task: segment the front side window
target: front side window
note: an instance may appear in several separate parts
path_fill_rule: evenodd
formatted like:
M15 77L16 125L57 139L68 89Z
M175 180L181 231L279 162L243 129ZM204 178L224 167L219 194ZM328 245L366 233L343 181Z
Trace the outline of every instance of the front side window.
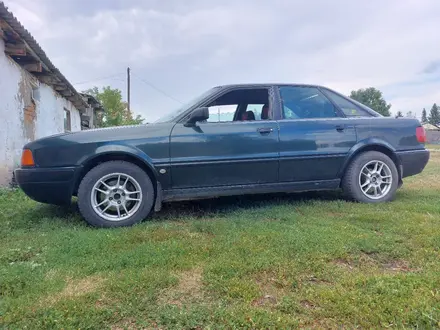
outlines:
M271 118L271 115L269 111L269 106L266 102L266 104L248 104L246 110L247 113L251 112L255 115L255 120L267 120Z
M228 92L220 96L216 99L212 101L207 105L209 109L209 117L207 121L208 123L241 122L245 121L266 120L270 118L268 88L256 88L254 89L239 89Z
M237 109L238 105L237 104L233 104L231 105L221 105L213 106L209 107L209 117L207 121L208 122L229 122L234 120L234 115Z
M280 87L280 93L283 105L283 111L284 119L302 119L325 118L333 118L338 116L335 108L331 102L320 92L318 88L313 87L291 86Z
M348 100L337 94L327 89L324 89L325 94L338 106L347 117L370 117L373 115L356 105Z

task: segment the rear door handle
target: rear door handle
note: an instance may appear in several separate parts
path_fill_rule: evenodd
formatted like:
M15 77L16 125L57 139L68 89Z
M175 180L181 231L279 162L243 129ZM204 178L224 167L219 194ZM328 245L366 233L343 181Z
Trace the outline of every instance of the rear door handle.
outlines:
M258 128L257 131L262 135L266 135L271 133L272 131L273 133L273 128L269 128L271 127L267 128Z
M344 131L345 127L345 125L336 125L335 127L338 132L340 132Z

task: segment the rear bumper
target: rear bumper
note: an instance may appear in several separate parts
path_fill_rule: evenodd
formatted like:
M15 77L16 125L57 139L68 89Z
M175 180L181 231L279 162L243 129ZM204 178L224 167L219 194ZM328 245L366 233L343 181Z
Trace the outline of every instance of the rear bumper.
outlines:
M15 177L18 184L28 197L36 201L43 203L61 205L70 203L74 187L76 168L72 167L66 168L22 168L15 170Z
M418 174L422 172L427 164L429 160L430 156L430 152L425 149L421 150L415 150L411 151L397 152L400 161L402 174L402 178Z

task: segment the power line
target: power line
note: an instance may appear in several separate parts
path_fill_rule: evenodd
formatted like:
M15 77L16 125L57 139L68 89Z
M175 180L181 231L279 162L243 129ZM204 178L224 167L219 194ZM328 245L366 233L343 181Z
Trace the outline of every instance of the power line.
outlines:
M178 103L182 104L184 103L174 97L170 95L164 91L160 89L151 83L139 77L138 75L131 72L132 75L136 77L136 78L152 88L162 94L173 100Z
M87 83L91 82L104 80L119 76L125 73L117 73L119 74L114 74L109 76L97 78L85 81L74 83L71 85L78 85Z

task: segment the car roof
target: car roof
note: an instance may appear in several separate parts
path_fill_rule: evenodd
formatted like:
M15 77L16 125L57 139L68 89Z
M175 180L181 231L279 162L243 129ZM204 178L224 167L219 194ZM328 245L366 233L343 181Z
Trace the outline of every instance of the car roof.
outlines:
M216 86L218 88L230 88L251 87L258 87L279 86L293 86L312 87L323 88L327 88L327 87L315 84L297 83L240 83L242 84L236 83L238 84L228 84Z

